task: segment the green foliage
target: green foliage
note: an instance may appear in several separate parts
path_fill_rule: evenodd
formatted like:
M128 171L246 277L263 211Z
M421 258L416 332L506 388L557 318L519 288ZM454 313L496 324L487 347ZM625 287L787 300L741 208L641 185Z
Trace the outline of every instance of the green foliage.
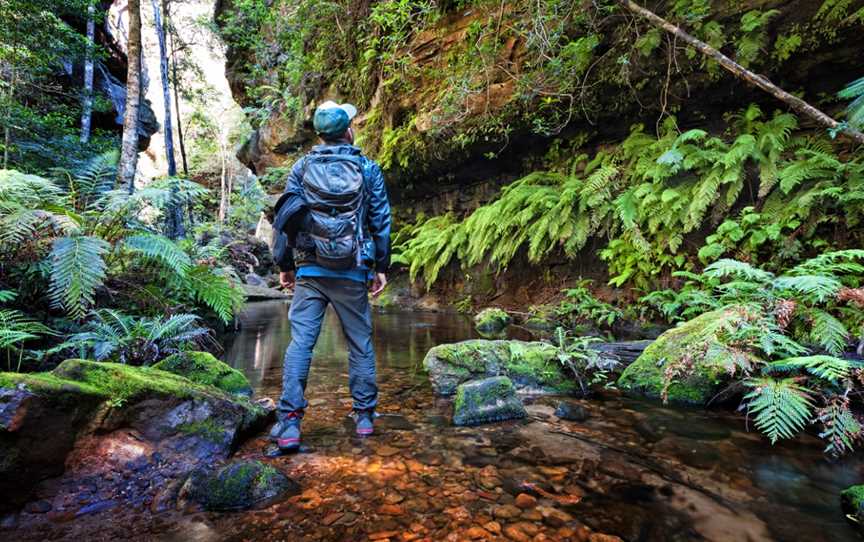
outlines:
M591 387L601 384L608 386L607 381L612 371L619 365L617 361L600 355L596 350L591 348L591 344L599 342L599 338L583 336L571 337L563 328L559 327L555 330L555 342L557 346L556 358L569 372L577 381L584 396L588 394Z
M198 316L191 314L180 314L162 318L133 317L112 309L100 309L92 313L89 321L84 325L82 330L67 337L65 341L51 349L50 353L102 361L108 360L133 365L150 365L170 355L187 350L199 350L202 346L214 344L209 328L200 326Z
M571 328L578 324L587 322L605 329L611 328L615 322L622 318L623 314L621 310L611 305L598 300L589 290L590 280L580 280L575 287L564 290L565 298L553 310L557 318L566 323Z
M487 261L500 270L521 256L536 264L556 251L573 260L591 237L609 240L599 256L608 263L612 286L632 285L647 290L674 271L693 269L698 262L686 248L687 239L707 230L711 232L697 255L705 265L728 254L744 260L774 259L776 265L797 261L803 252L823 250L822 231L845 224L851 245L859 236L850 229L861 222L861 202L864 198L864 162L856 158L840 160L827 141L793 136L797 123L793 115L779 113L767 121L758 107L752 106L730 117L730 126L738 135L725 139L697 129L679 133L673 118L665 121L660 138L645 134L643 126L635 126L629 137L616 148L598 152L591 161L577 154L566 167L532 173L505 187L497 199L471 213L460 223L451 214L430 219L402 234L397 244L398 260L410 266L413 278L423 274L428 288L453 258L468 266ZM759 187L756 195L744 190L749 182Z
M57 238L54 242L50 257L52 262L50 295L53 305L63 309L74 318L82 318L95 300L96 288L101 285L106 275L106 265L104 258L110 247L107 242L99 238L83 236Z
M749 380L746 384L753 390L744 396L747 407L747 412L754 415L757 428L767 436L773 444L782 438L792 438L805 427L812 413L812 400L807 389L800 386L799 379L794 378L776 379L766 377Z
M845 99L851 99L852 101L847 107L847 122L851 125L860 129L864 129L864 77L851 82L848 86L838 93L838 97Z

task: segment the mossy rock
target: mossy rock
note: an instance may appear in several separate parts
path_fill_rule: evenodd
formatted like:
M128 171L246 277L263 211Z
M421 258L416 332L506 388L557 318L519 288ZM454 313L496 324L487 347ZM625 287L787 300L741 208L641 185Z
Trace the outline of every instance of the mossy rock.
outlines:
M453 395L458 385L466 381L492 376L503 375L509 377L518 390L523 392L567 394L574 392L578 387L575 381L567 375L557 358L558 350L552 345L541 342L475 339L456 343L438 345L429 350L424 360L424 367L428 371L434 391L440 395Z
M532 316L525 320L522 326L530 330L545 333L552 333L559 325L557 322L550 318L538 316Z
M499 421L524 418L527 414L523 404L516 393L516 389L510 379L504 376L496 376L468 382L458 385L454 405L453 424L459 426L475 425Z
M506 327L510 324L512 320L509 314L505 311L499 308L492 307L481 310L474 318L475 328L482 336L494 336L502 333Z
M298 493L299 485L273 466L256 460L239 460L229 462L215 469L207 468L198 469L191 474L181 489L180 498L194 501L208 511L230 511L264 507L275 502L288 494Z
M264 416L264 409L241 397L236 397L213 385L193 381L185 377L153 367L137 367L116 363L100 362L78 359L70 359L63 362L50 372L40 373L0 373L0 388L14 388L21 385L34 394L44 397L53 403L76 403L87 397L109 402L118 407L137 399L149 396L173 396L179 398L208 398L229 401L247 410L252 417Z
M686 404L706 404L728 382L730 370L742 355L748 359L738 361L754 362L752 355L730 347L725 342L732 332L746 322L759 317L754 309L742 306L725 308L705 313L663 333L624 371L618 380L618 387L626 391L654 398L663 398L673 403ZM667 384L665 376L667 371L681 376L674 376Z
M229 393L246 396L251 396L252 388L247 378L240 372L232 368L209 353L197 351L180 353L171 356L154 365L153 368L182 376L196 383L213 386Z

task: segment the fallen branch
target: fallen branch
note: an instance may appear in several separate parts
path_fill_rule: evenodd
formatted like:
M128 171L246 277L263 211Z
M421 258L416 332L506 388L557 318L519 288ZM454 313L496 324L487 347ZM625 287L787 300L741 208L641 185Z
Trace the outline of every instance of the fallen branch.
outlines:
M864 133L839 122L810 104L778 87L765 77L748 70L708 44L690 35L680 28L647 9L630 0L619 0L622 5L630 11L646 19L653 25L672 34L705 55L715 60L725 69L742 80L767 92L786 104L796 112L813 120L820 125L835 132L842 134L860 144L864 144Z

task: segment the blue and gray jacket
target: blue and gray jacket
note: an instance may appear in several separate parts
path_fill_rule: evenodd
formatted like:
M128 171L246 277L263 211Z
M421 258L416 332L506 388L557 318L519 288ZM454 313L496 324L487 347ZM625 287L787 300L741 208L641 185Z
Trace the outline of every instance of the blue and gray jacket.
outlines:
M389 200L382 172L378 164L362 155L360 148L344 143L327 143L313 147L309 154L347 154L361 156L364 184L364 215L361 221L363 229L363 253L361 269L373 269L377 272L388 272L390 264L390 244L391 214ZM273 252L274 260L282 271L290 271L299 266L315 264L313 249L308 239L307 219L308 211L302 182L306 155L295 162L288 176L285 190L275 206L274 228L276 235Z

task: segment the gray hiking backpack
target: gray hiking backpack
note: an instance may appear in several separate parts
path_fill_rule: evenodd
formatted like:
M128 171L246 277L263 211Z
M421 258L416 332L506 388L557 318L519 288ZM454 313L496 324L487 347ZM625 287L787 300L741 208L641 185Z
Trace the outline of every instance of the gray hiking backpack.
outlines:
M335 270L348 270L360 265L362 256L362 214L364 198L363 160L361 156L341 154L313 154L306 157L302 181L309 211L309 235L314 245L316 263L324 267Z

